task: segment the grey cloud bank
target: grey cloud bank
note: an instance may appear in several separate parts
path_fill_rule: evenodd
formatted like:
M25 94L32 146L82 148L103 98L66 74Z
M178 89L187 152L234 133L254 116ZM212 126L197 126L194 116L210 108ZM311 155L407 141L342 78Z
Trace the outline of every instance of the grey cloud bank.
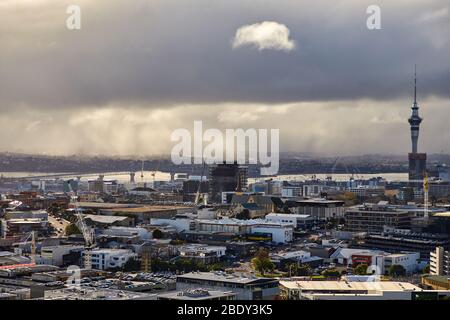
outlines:
M389 119L406 119L411 101L413 64L417 63L419 72L419 101L424 113L423 144L436 152L449 149L440 137L446 137L446 128L438 116L446 117L450 106L450 18L448 1L377 1L382 13L382 30L369 31L366 27L366 8L372 1L236 1L187 0L183 1L99 1L79 0L83 22L81 31L70 31L65 28L66 8L70 1L19 0L0 3L0 85L1 135L9 137L0 143L0 150L20 148L25 151L58 153L93 152L119 154L165 152L171 129L188 126L196 119L203 120L213 126L281 126L281 147L290 151L336 151L360 153L372 150L379 152L400 152L399 146L408 143L407 124ZM290 41L295 41L295 50L255 50L250 46L233 47L232 43L238 28L264 21L273 21L288 27ZM346 144L349 135L357 131L361 141ZM89 132L74 134L70 130L80 131L83 124L90 125ZM58 142L60 130L66 129L66 143ZM30 141L31 136L41 142Z

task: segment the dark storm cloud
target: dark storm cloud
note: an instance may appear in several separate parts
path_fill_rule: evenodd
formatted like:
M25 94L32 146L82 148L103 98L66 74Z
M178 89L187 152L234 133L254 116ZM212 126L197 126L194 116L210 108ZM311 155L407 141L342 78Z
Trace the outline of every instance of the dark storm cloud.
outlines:
M0 0L0 147L0 151L17 151L58 154L146 155L171 152L171 131L177 128L192 129L193 120L202 120L206 128L280 128L280 150L316 152L332 154L405 153L410 149L408 118L412 101L413 65L418 63L420 112L423 119L418 148L427 152L449 152L448 112L450 104L450 1L391 0L375 1L381 8L382 30L369 31L366 27L366 8L374 2L363 0L330 1L258 0L119 0L109 1L85 0ZM233 38L241 27L260 23L271 20L290 29L282 51L278 46L234 45ZM68 4L79 4L82 9L82 31L68 31L65 27L66 9Z
M388 100L411 95L413 64L418 63L421 96L435 95L445 97L450 96L450 43L448 36L450 29L450 14L446 10L450 5L447 1L377 1L381 8L382 30L369 31L366 27L366 9L373 1L254 1L209 1L203 0L177 1L78 1L82 8L82 31L69 31L65 29L65 2L40 1L44 4L35 6L32 12L18 5L6 5L0 8L8 16L0 25L2 47L7 49L0 51L0 104L3 109L18 105L43 108L58 108L132 103L148 107L185 103L255 102L268 103L281 103L299 101L327 101L361 99ZM232 48L232 41L236 30L241 26L264 21L275 21L286 25L297 46L293 51L258 50L248 47Z

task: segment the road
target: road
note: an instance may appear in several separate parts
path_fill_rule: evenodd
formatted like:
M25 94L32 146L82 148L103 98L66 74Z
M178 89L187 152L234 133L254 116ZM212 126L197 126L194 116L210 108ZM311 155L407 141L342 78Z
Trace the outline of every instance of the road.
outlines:
M48 220L51 226L52 225L56 230L56 235L57 237L61 237L65 236L65 229L70 223L69 221L62 219L61 218L59 222L55 217L50 214L48 216Z

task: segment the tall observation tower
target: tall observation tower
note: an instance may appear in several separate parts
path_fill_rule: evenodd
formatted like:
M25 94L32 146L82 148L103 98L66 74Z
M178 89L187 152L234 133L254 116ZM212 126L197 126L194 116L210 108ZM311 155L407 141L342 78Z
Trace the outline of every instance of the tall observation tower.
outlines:
M416 154L418 150L418 142L420 126L422 119L419 115L419 109L417 101L417 80L416 69L415 67L414 82L414 101L412 107L412 112L411 116L408 120L410 125L411 132L412 150L412 154Z
M411 116L408 120L410 127L411 132L412 152L408 155L409 161L409 180L418 180L422 181L425 177L427 153L418 153L418 142L420 126L422 119L419 115L419 107L417 101L417 77L416 68L415 66L414 79L414 101L412 107L412 112Z

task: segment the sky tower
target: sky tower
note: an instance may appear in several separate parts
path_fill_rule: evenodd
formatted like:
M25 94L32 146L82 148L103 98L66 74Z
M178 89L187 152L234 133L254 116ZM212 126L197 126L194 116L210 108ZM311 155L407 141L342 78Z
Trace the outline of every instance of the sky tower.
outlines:
M426 165L427 153L418 153L418 142L420 126L422 119L419 115L419 107L417 101L417 78L416 67L415 65L414 76L414 101L412 107L412 112L411 116L408 120L410 127L411 132L412 152L408 154L409 164L409 181L422 181L424 178L426 170Z
M412 107L412 112L411 116L408 120L410 125L411 134L412 148L412 152L413 154L417 154L418 148L418 142L420 126L422 119L419 115L419 109L417 101L417 79L416 68L415 66L414 79L414 101Z

